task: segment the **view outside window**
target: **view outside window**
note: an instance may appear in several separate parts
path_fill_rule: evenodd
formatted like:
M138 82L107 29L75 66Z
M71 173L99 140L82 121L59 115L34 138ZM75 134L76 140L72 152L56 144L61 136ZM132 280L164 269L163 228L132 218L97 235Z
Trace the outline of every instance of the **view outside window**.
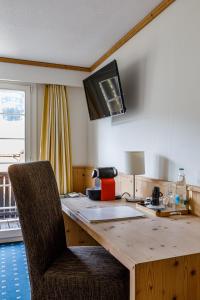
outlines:
M25 162L25 92L23 91L0 89L0 172L7 172L9 165L14 163L21 162Z

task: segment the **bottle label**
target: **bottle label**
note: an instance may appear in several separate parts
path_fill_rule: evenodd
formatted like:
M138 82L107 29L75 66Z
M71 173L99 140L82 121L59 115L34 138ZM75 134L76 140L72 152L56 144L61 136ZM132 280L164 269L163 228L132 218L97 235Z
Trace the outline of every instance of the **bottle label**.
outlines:
M176 194L179 195L181 201L182 200L186 200L186 187L182 186L177 186L176 189Z

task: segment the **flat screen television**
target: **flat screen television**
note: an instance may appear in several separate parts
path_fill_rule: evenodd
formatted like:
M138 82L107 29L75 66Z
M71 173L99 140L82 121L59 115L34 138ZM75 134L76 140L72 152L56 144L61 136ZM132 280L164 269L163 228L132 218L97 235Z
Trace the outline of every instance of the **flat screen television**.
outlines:
M83 81L87 102L89 112L90 120L94 120L110 116L114 116L124 114L126 110L124 102L123 92L122 91L120 79L116 59L101 69L94 73Z

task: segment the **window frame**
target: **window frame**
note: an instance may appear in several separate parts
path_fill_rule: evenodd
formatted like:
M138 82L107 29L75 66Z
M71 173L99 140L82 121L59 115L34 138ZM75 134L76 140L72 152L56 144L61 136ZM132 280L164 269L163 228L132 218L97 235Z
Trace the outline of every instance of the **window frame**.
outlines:
M34 106L32 110L31 105L31 96L32 86L29 84L22 84L14 83L0 82L0 89L10 90L23 91L25 94L25 140L25 161L31 161L32 154L31 147L31 123L33 119L32 112L33 110L33 114L35 111Z

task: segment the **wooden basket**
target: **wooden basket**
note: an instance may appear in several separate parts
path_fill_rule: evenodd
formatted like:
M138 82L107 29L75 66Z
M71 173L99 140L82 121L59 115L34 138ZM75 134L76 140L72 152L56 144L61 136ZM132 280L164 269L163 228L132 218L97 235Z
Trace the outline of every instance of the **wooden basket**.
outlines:
M189 209L185 208L178 208L180 207L172 208L168 207L164 210L155 210L147 207L143 204L141 203L137 203L136 206L137 209L143 211L145 213L160 217L169 217L175 215L185 215L189 214Z

